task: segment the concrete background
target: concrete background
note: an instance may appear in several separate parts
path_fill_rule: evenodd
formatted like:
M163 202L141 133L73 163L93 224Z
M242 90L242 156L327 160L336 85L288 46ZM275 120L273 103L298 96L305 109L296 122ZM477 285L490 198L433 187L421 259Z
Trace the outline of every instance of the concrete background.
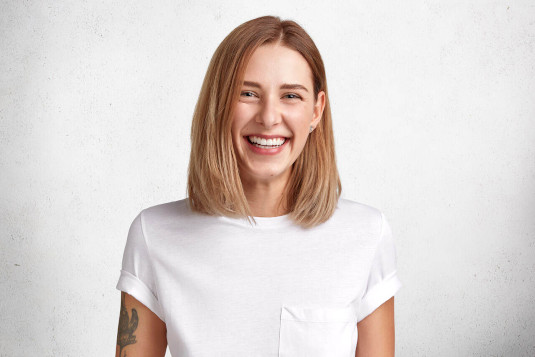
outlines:
M532 1L460 2L417 1L345 2L340 3L271 1L267 2L173 1L116 1L0 1L0 259L0 356L99 356L114 355L121 294L115 289L129 223L143 207L184 198L191 116L208 62L217 45L232 28L249 19L269 13L296 20L311 34L325 59L333 110L338 160L344 196L382 209L393 227L398 251L399 275L405 285L396 297L397 356L535 356L535 6Z

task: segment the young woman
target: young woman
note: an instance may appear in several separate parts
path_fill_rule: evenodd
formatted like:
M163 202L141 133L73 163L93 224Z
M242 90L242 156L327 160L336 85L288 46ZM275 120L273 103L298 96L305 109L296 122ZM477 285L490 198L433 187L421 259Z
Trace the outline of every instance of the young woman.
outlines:
M191 136L192 144L188 178L188 198L151 207L141 211L130 226L117 289L121 290L121 310L117 343L117 356L164 356L168 344L173 357L226 356L280 356L285 357L394 356L394 295L401 285L396 273L396 256L390 228L381 210L340 198L341 187L335 162L334 143L325 71L318 49L304 30L294 22L268 16L248 21L232 31L218 47L210 63L194 113Z

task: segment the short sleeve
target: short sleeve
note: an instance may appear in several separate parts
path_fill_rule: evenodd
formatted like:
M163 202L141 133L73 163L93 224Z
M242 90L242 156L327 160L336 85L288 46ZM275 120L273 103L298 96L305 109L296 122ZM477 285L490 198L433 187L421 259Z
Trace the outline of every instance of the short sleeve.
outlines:
M122 261L122 267L116 289L126 292L138 300L158 316L164 322L163 311L157 297L152 263L144 233L142 218L142 212L140 212L131 224L128 234Z
M383 213L381 213L381 230L380 237L377 248L375 252L371 267L365 292L361 300L358 321L359 322L392 297L400 289L402 285L397 275L396 264L396 252L391 229Z

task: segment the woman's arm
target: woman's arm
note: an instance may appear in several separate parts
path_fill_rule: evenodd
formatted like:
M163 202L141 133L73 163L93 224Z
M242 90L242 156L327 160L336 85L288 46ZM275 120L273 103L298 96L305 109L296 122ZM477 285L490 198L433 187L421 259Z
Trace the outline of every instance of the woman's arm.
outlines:
M355 357L393 357L395 352L395 337L394 314L394 296L380 306L357 324L358 334L358 340Z
M127 355L130 357L164 357L167 348L166 329L166 325L158 316L132 296L124 292L121 292L121 302L120 315L117 339L116 357L123 357Z

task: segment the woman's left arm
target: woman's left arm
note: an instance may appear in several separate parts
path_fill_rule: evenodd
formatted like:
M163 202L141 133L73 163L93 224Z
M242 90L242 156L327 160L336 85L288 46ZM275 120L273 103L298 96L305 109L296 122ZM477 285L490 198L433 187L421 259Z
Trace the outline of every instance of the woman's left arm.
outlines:
M395 353L395 336L394 313L394 296L380 306L357 324L358 334L358 339L355 357L393 357Z

